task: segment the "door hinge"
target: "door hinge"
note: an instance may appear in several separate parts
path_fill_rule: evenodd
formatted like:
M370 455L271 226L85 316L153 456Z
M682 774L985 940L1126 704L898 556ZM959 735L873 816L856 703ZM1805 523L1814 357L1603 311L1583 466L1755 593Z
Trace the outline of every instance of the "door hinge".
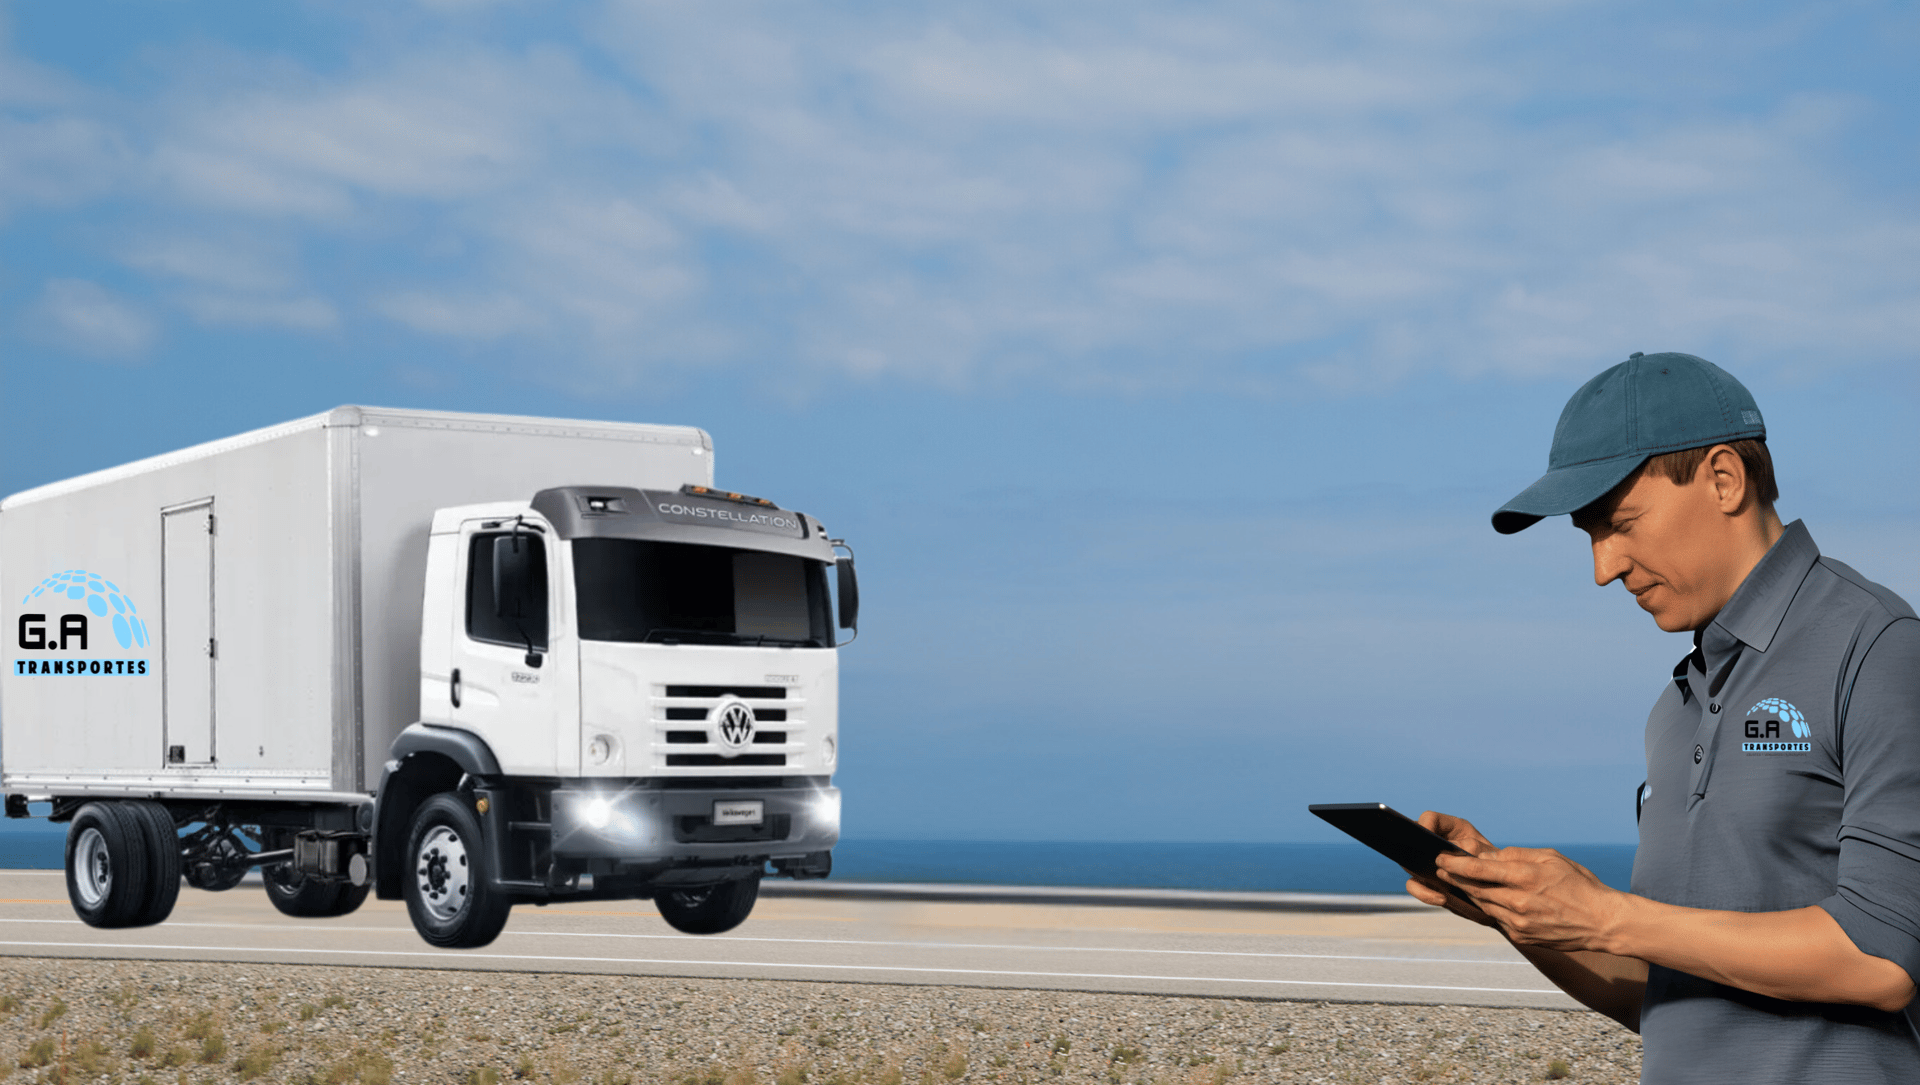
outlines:
M207 517L206 526L207 533L211 536L216 534L216 518L213 514L209 513Z
M217 659L217 641L213 638L209 638L207 648L207 652L210 659Z

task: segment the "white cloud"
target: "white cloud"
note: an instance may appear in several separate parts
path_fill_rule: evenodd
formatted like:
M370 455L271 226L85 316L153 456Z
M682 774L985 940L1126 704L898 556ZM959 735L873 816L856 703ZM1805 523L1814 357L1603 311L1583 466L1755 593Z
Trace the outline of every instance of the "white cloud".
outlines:
M297 280L299 273L285 257L269 253L259 242L247 238L218 238L197 234L154 234L125 244L118 255L123 264L156 276L231 290L250 291L284 289Z
M467 296L416 290L404 290L376 298L372 304L376 310L405 326L422 333L458 339L486 341L540 326L541 320L523 301L511 295Z
M1778 25L1729 29L1641 11L1649 57L1601 61L1584 4L1381 1L1334 6L1219 3L1170 9L1107 3L843 12L822 5L615 3L584 28L554 10L542 45L455 35L428 48L370 47L338 72L232 59L185 73L139 106L66 85L5 101L24 167L0 155L0 203L100 200L107 187L138 204L137 217L217 224L210 236L261 238L225 253L129 248L124 258L148 274L205 288L171 294L199 320L249 319L322 332L372 318L489 349L579 360L547 366L561 380L630 379L658 365L755 364L965 384L1011 377L1133 389L1307 381L1358 389L1419 371L1571 376L1633 349L1689 348L1789 370L1811 345L1870 362L1908 354L1920 328L1920 213L1835 149L1900 105L1804 93L1777 58L1794 40ZM313 249L353 252L351 277L302 256Z
M0 226L21 208L35 206L69 206L99 197L123 178L132 163L121 133L113 123L99 114L108 112L108 103L67 77L6 51L4 37L0 37Z
M148 350L158 336L158 326L136 306L95 283L76 279L56 279L46 282L28 316L30 328L42 338L66 349L100 358L121 360L134 358Z
M202 324L221 326L252 327L276 327L299 331L317 332L334 330L340 323L336 308L325 299L312 295L282 298L227 294L191 293L181 299L182 306Z

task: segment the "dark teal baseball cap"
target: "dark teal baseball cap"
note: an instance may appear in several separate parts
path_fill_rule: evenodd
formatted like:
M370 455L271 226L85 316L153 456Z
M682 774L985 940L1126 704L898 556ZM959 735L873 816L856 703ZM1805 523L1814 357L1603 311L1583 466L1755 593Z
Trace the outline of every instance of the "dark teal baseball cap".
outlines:
M1571 513L1603 497L1651 456L1742 439L1766 437L1764 423L1754 398L1737 380L1714 364L1691 354L1667 352L1652 354L1636 353L1585 383L1567 403L1556 426L1546 473L1492 515L1493 528L1504 535L1519 532L1545 517Z

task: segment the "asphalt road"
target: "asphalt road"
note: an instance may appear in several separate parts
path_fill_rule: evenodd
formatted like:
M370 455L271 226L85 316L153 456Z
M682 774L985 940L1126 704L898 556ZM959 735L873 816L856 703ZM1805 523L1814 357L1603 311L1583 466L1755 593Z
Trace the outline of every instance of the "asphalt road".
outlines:
M482 950L450 951L429 947L412 931L403 903L372 900L351 916L329 920L293 920L274 910L257 883L216 894L183 888L172 919L156 927L111 931L89 928L74 918L58 871L0 871L0 955L251 962L953 985L1234 997L1556 1008L1576 1008L1496 936L1457 919L1387 899L917 888L769 882L751 919L729 935L701 937L677 934L643 900L516 908L502 938Z

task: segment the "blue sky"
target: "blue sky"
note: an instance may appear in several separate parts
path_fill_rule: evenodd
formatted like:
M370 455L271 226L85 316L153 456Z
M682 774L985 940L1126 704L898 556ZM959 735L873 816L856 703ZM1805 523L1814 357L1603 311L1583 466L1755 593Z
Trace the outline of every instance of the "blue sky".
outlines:
M1620 589L1594 590L1582 538L1561 520L1503 539L1486 517L1539 472L1559 406L1580 382L1635 350L1698 352L1746 380L1768 416L1788 519L1805 516L1822 548L1911 598L1920 596L1916 349L1920 342L1920 17L1909 4L1506 2L893 4L151 3L0 6L0 493L349 402L697 424L714 433L723 482L817 514L859 547L866 629L843 663L848 835L1091 840L1326 840L1305 803L1364 799L1455 810L1508 840L1631 841L1644 714L1684 641L1656 631Z

